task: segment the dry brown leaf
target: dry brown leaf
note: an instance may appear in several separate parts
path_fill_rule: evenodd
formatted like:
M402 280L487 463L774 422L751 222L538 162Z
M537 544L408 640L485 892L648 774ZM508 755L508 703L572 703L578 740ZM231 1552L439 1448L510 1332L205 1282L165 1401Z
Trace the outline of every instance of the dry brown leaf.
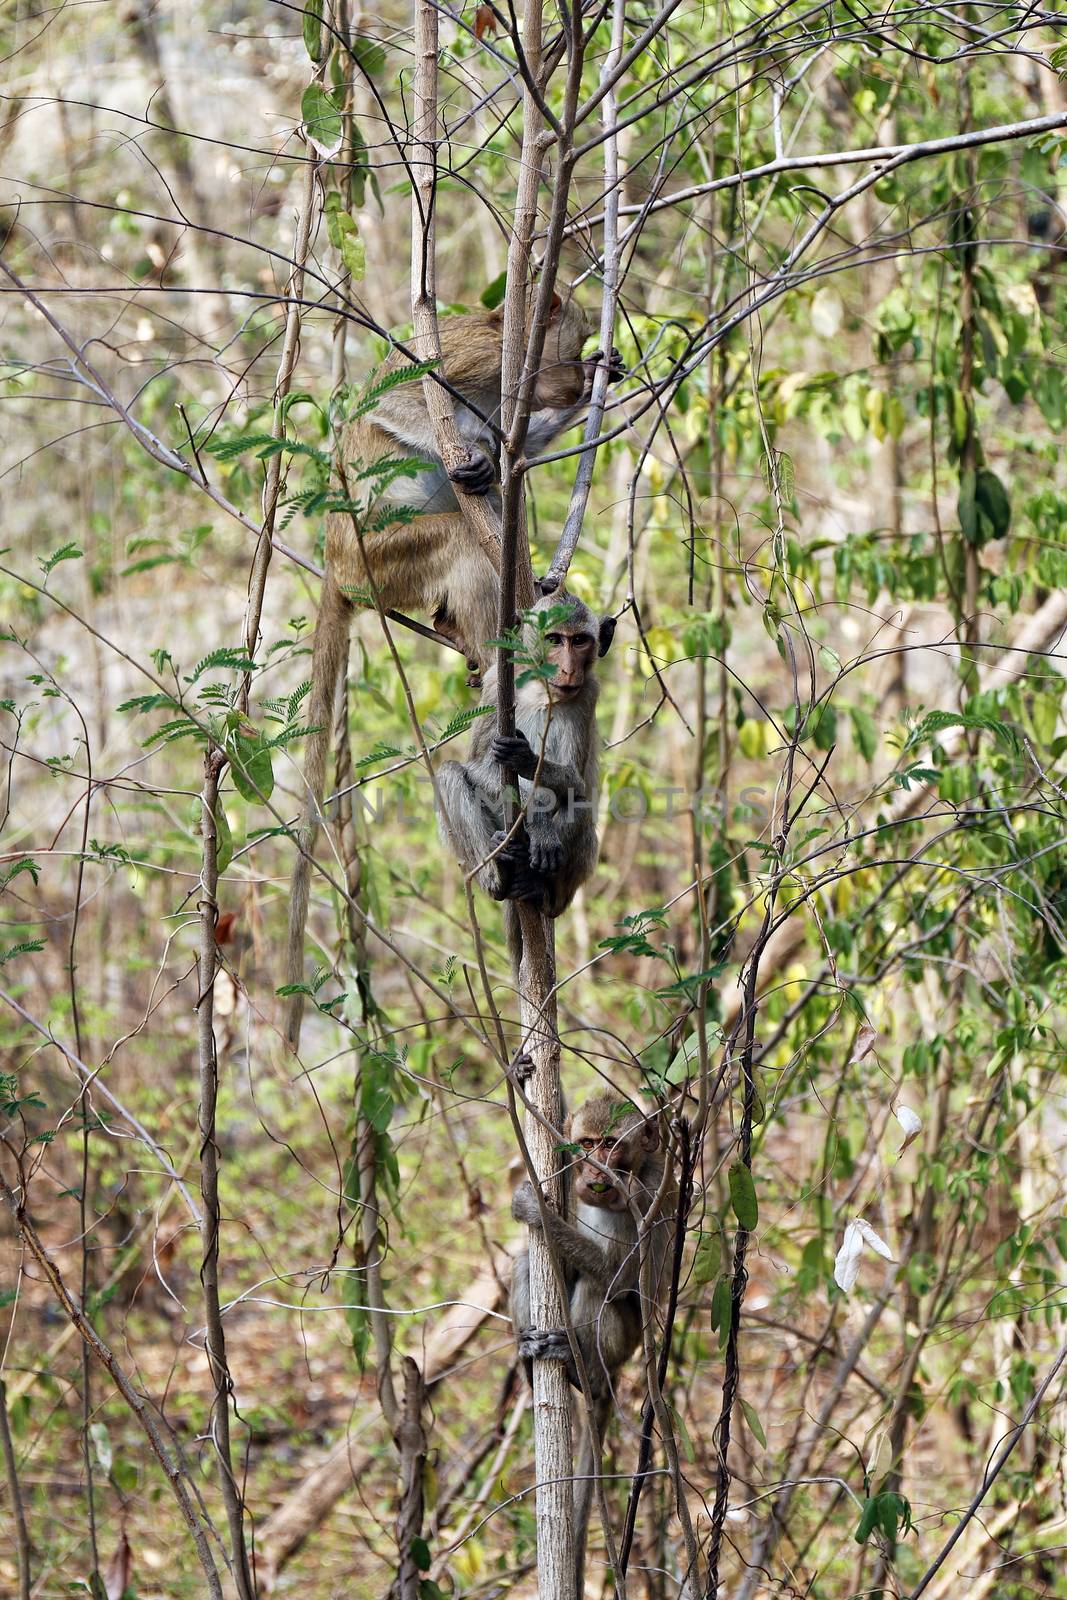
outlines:
M861 1026L858 1032L855 1044L850 1060L850 1064L855 1064L863 1060L872 1050L878 1037L877 1031L870 1023L865 1021Z
M479 4L476 10L474 28L476 39L480 41L487 35L494 37L498 29L498 24L496 16L491 6L487 4Z
M132 1551L124 1530L120 1536L119 1542L107 1566L104 1579L107 1600L121 1600L122 1595L132 1586Z

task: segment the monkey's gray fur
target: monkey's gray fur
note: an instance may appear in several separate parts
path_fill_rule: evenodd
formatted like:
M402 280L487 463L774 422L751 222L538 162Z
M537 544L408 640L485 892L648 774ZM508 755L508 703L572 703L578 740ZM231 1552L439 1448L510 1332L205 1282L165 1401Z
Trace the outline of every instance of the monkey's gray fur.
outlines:
M528 900L554 918L569 905L577 889L594 871L598 854L596 823L599 741L595 712L598 693L595 663L610 647L616 622L610 617L598 617L575 596L561 590L536 602L533 613L557 610L565 614L549 625L544 642L547 663L555 669L549 679L532 678L516 691L516 735L504 740L495 735L495 715L484 715L475 726L467 761L444 763L438 774L438 814L442 837L489 895L498 900ZM501 846L505 825L503 768L517 772L526 830ZM513 960L522 953L515 907L505 904L505 926ZM495 714L497 703L496 668L486 674L481 704ZM527 622L522 641L532 656L542 647L537 627Z
M565 1179L565 1215L547 1209L544 1220L531 1182L521 1183L512 1200L512 1215L536 1229L547 1225L548 1239L565 1271L570 1317L587 1376L598 1436L603 1441L619 1372L641 1342L644 1322L655 1314L655 1299L643 1304L640 1286L638 1233L630 1202L646 1216L664 1177L664 1161L656 1121L633 1105L609 1093L596 1095L576 1110L564 1126L566 1140L582 1147ZM534 1359L562 1360L574 1387L581 1387L566 1330L531 1327L528 1252L515 1258L510 1305L518 1352L529 1374ZM578 1596L583 1593L586 1540L596 1466L586 1428L582 1429L576 1480L574 1525ZM674 1236L676 1202L670 1198L657 1217L649 1237L653 1297L659 1295Z

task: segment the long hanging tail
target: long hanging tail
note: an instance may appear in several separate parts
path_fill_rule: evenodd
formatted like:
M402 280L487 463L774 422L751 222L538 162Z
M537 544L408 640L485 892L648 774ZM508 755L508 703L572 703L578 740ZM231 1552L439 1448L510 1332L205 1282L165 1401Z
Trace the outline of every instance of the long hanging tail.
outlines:
M336 687L346 655L351 606L328 570L321 593L312 657L312 685L308 714L315 731L309 735L306 748L304 777L306 793L305 810L297 832L299 850L291 882L285 983L292 985L304 982L304 936L309 906L312 856L316 841L325 787ZM287 998L284 1035L290 1050L298 1050L305 995L298 993Z
M502 905L503 921L505 936L515 982L519 982L523 952L523 941L520 921L516 903L512 900L503 900Z
M594 1481L600 1466L593 1451L584 1417L579 1425L580 1440L573 1497L574 1511L574 1545L576 1572L576 1594L580 1597L584 1594L587 1534L594 1493ZM610 1416L610 1403L609 1399L597 1398L594 1403L594 1415L597 1434L603 1447L604 1432Z

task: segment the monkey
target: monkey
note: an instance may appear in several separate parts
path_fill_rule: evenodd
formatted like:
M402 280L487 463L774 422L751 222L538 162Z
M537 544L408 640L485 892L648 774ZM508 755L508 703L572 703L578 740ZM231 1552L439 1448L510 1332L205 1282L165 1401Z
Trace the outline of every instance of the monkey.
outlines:
M575 1153L573 1167L566 1177L566 1216L547 1208L543 1218L533 1185L527 1179L516 1189L512 1201L512 1216L534 1228L544 1228L563 1268L568 1294L570 1318L587 1376L598 1438L602 1441L619 1372L640 1343L645 1320L654 1313L673 1246L677 1206L670 1186L650 1234L652 1303L643 1302L639 1279L638 1225L630 1204L645 1218L663 1180L665 1160L655 1117L611 1092L599 1092L567 1118L563 1137ZM514 1262L510 1306L518 1354L530 1378L534 1359L563 1361L572 1386L581 1386L566 1330L542 1330L531 1326L528 1252L522 1252ZM582 1430L576 1481L574 1516L577 1594L583 1593L585 1548L596 1463L587 1430ZM521 1079L525 1058L520 1057L513 1067Z
M327 516L324 577L314 638L304 779L307 798L290 892L286 983L300 984L303 974L303 945L310 893L311 862L323 799L335 697L346 657L352 606L344 590L375 587L383 609L404 607L432 611L436 629L459 645L478 672L489 659L488 641L497 633L499 570L468 530L453 490L489 496L499 515L497 428L500 413L503 308L446 318L441 321L442 378L464 398L456 407L456 424L469 456L450 473L440 458L420 381L387 389L370 412L355 418L343 432L340 453L366 483L366 470L390 457L420 461L416 478L397 478L383 490L379 515L368 518L360 549L350 514L334 511ZM526 442L527 452L538 453L561 431L573 425L588 403L601 351L582 360L580 353L592 330L587 314L574 300L562 304L556 296L547 330ZM297 1050L304 996L290 996L285 1029L287 1044ZM410 362L400 351L391 354L379 375L400 371ZM613 348L608 359L610 382L624 376L620 353ZM386 521L392 507L414 509L414 518Z
M431 611L435 628L461 646L469 658L482 659L497 626L498 569L469 533L452 486L467 494L487 496L499 516L501 507L498 468L503 306L493 310L446 318L441 323L442 377L462 399L455 406L455 423L468 457L449 473L440 457L421 382L404 383L384 393L372 410L351 422L342 441L343 454L359 462L362 470L387 458L408 458L423 463L414 478L399 477L385 488L378 504L415 509L415 519L364 530L362 554L349 518L335 513L327 524L326 569L340 586L367 590L370 571L383 606ZM572 426L587 406L601 352L582 360L580 352L593 330L586 312L573 300L564 303L554 298L535 388L525 447L527 454L539 454L557 434ZM403 370L408 359L396 351L380 369L383 376ZM612 352L608 373L614 380L623 375L617 350Z
M522 631L522 648L536 668L516 690L516 734L505 739L494 734L495 718L487 714L476 724L467 762L444 763L437 776L438 816L442 837L490 896L502 901L527 900L554 918L560 915L595 868L598 852L595 813L598 772L598 736L595 713L598 691L595 662L609 650L616 626L614 617L598 617L578 598L561 589L537 600ZM523 834L507 839L504 830L504 770L516 772L525 813ZM513 962L522 954L518 918L513 905L505 904L505 928ZM495 668L487 672L481 706L494 712L498 701ZM544 616L543 635L535 619Z

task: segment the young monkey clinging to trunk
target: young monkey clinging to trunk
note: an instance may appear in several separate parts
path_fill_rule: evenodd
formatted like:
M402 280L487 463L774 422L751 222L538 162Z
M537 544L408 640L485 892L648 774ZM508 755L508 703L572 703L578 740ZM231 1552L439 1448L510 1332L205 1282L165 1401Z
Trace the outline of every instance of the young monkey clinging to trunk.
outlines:
M490 496L500 510L497 431L500 422L503 309L445 318L440 322L441 375L460 397L455 409L456 426L468 450L468 460L449 474L439 454L420 379L385 391L372 410L349 424L342 437L341 454L354 479L348 485L353 494L367 481L365 469L388 458L416 459L422 464L415 478L398 478L386 487L361 533L362 549L349 513L333 512L326 518L326 565L314 641L308 716L313 729L306 746L305 781L308 796L291 888L286 982L294 986L302 981L311 866L324 792L335 697L346 659L352 607L344 589L369 591L372 578L383 608L430 612L438 631L453 639L480 669L491 658L487 643L497 632L499 571L469 530L453 491ZM600 352L582 360L581 351L592 330L585 312L577 303L556 301L546 333L525 448L528 456L542 452L555 435L573 424L587 405ZM286 1037L291 1049L297 1049L304 996L296 993L287 1004ZM380 370L395 373L411 363L396 351ZM612 350L608 374L613 382L622 376L621 358ZM388 521L391 507L414 509L412 520Z
M568 906L578 888L594 871L599 850L595 823L599 743L595 712L598 690L595 662L610 649L616 619L596 616L582 601L562 590L538 600L531 616L549 614L544 632L528 621L523 630L523 647L531 659L551 670L543 677L535 674L516 691L516 734L508 739L495 736L495 716L485 716L476 724L467 762L446 762L438 772L439 818L443 840L454 848L467 871L474 871L483 889L496 900L528 900L555 918ZM525 817L524 830L505 842L504 769L517 773ZM518 919L513 907L505 905L505 926L513 958L520 952ZM495 710L497 703L496 673L492 669L486 676L481 705Z
M665 1163L655 1119L609 1092L590 1098L570 1116L564 1130L568 1145L579 1147L568 1179L566 1217L547 1209L544 1219L532 1184L527 1180L518 1187L512 1199L512 1216L534 1228L546 1227L549 1241L563 1266L569 1297L570 1317L587 1376L598 1434L601 1438L610 1413L616 1377L639 1344L646 1319L653 1317L666 1263L673 1246L676 1210L673 1187L666 1195L649 1237L653 1299L645 1303L640 1289L638 1227L630 1203L644 1219L663 1182ZM531 1326L528 1252L516 1257L512 1282L511 1311L518 1351L529 1376L535 1358L564 1361L572 1385L581 1387L565 1329L542 1330ZM582 1429L575 1492L575 1541L578 1595L583 1593L585 1544L596 1466L586 1429Z

